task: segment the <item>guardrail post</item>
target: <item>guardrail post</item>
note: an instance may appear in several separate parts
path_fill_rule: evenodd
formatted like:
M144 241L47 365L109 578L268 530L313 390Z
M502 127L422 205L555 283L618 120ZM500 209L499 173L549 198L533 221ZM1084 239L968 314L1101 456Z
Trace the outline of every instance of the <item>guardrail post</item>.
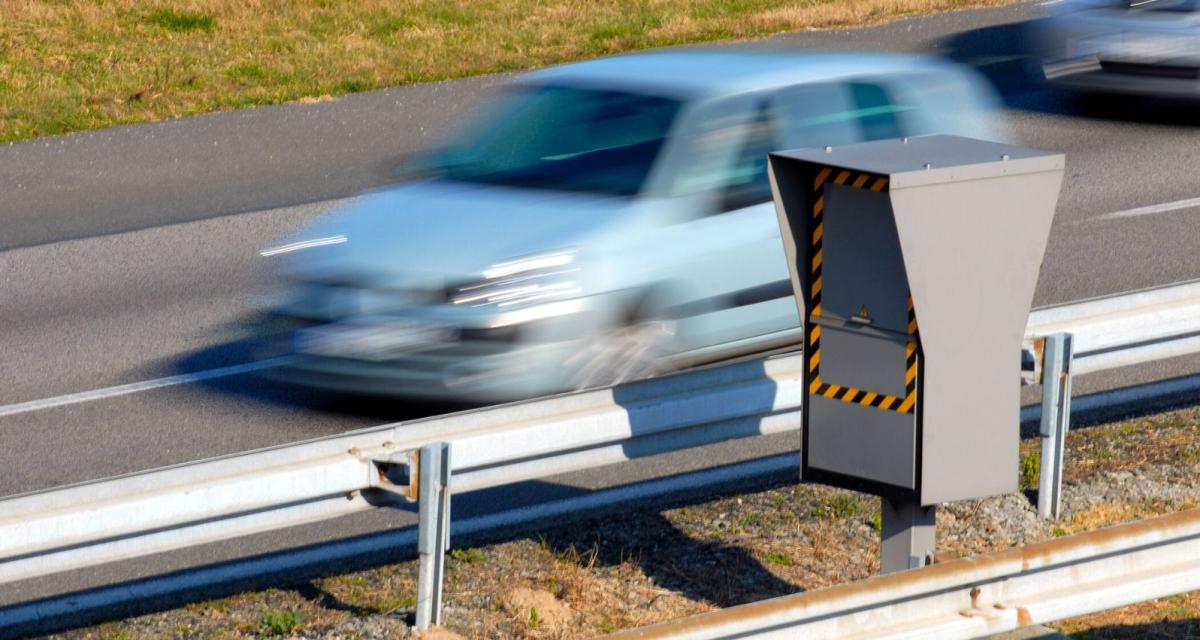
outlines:
M441 623L442 598L445 558L449 543L450 507L450 445L446 443L434 443L422 447L419 454L418 491L419 508L418 539L419 565L416 612L416 627L422 630Z
M1073 355L1073 341L1071 333L1058 333L1045 337L1042 374L1043 395L1040 428L1041 440L1038 503L1039 517L1057 520L1061 513L1061 489L1065 443L1070 424L1071 370Z

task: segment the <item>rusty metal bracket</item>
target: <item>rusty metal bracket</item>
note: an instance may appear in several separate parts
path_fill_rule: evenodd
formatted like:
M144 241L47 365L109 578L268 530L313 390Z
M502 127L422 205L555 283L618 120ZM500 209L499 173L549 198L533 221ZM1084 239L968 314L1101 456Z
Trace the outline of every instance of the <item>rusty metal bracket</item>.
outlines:
M400 496L410 502L418 501L419 493L421 452L419 448L405 451L399 451L384 455L365 456L364 458L371 466L370 487Z

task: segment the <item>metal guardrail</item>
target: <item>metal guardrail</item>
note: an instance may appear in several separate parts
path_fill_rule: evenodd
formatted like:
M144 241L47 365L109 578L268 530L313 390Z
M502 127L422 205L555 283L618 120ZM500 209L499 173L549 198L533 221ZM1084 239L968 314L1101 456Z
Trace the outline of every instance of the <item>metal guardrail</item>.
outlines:
M849 638L896 639L931 638L977 638L1194 590L1200 587L1200 511L1194 510L988 554L872 578L854 583L757 602L607 636L615 640L687 640L801 638L812 640Z
M1200 353L1200 280L1039 309L1031 313L1025 337L1034 349L1035 381L1044 384L1040 422L1041 450L1038 499L1038 509L1040 517L1056 519L1060 516L1063 455L1071 414L1071 381L1074 376L1191 354Z
M1074 354L1073 374L1078 375L1200 352L1200 280L1123 294L1041 308L1030 314L1026 335L1033 339L1060 333L1071 333L1074 340Z
M799 357L787 357L698 371L640 383L351 432L347 434L0 499L0 584L346 515L387 503L388 496L420 500L421 523L432 521L444 494L430 493L431 483L411 483L422 474L422 447L446 442L454 453L449 463L452 492L462 493L624 461L635 457L740 438L800 429L798 409L802 387ZM429 550L448 544L444 539Z
M434 558L449 544L449 494L483 489L739 438L799 430L802 394L801 357L792 355L695 371L638 383L399 424L387 425L320 439L0 499L0 584L342 516L388 503L389 499L419 499L422 563L418 626L437 620L441 573ZM1076 373L1153 360L1171 354L1199 352L1200 282L1037 310L1031 315L1029 339L1041 355L1047 334L1069 332L1074 335ZM1070 413L1043 408L1044 430L1064 438ZM1068 383L1051 389L1062 405L1064 387L1069 398L1070 358L1050 378ZM437 482L412 482L428 473L432 455L444 466ZM1047 463L1042 470L1054 488L1061 485L1061 464Z

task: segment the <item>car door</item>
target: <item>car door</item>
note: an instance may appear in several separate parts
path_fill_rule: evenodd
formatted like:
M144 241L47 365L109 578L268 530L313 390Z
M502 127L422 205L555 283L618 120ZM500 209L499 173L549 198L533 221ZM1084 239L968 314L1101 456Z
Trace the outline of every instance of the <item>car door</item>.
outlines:
M675 319L678 346L703 361L706 349L737 349L733 344L797 324L796 311L786 303L791 294L765 171L766 153L781 146L772 126L768 94L732 96L700 106L690 113L676 137L663 189L671 199L688 203L688 212L661 232L651 248L669 283L671 302L666 314ZM769 278L783 266L785 278ZM778 310L763 312L773 300Z
M701 196L704 203L689 220L672 227L662 244L677 292L683 292L672 307L680 346L698 352L698 360L723 357L770 348L799 339L799 317L794 301L766 171L766 155L772 151L800 147L834 145L904 135L897 115L910 107L893 103L883 85L867 82L843 81L798 85L779 91L732 98L714 104L694 115L690 128L683 133L685 150L673 174L671 188L674 195Z

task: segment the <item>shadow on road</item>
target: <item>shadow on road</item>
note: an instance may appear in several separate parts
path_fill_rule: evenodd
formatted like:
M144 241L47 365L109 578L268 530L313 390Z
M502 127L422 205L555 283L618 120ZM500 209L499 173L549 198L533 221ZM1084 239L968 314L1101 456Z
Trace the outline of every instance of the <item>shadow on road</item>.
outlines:
M201 380L199 384L210 390L244 398L254 402L288 408L302 408L324 413L375 419L382 423L423 418L479 408L479 404L421 401L356 394L330 392L283 383L255 373L249 373ZM193 374L233 365L255 361L253 339L231 341L184 355L171 363L171 368L182 374Z

